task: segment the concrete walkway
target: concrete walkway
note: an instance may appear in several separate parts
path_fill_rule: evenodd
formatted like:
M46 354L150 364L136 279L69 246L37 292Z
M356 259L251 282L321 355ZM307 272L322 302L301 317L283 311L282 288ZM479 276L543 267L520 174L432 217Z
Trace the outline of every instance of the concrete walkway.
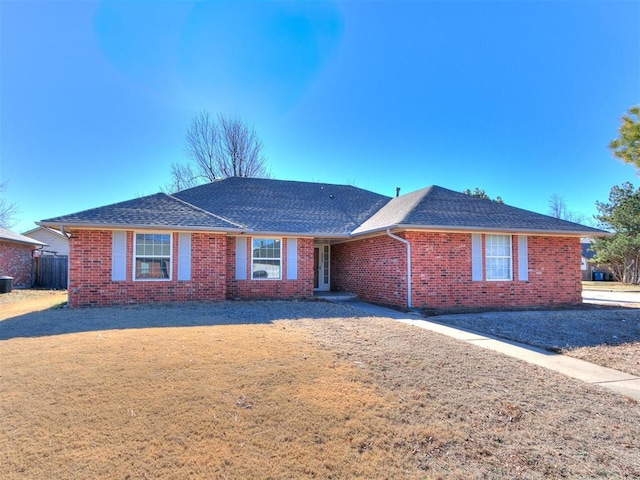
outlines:
M355 299L339 301L374 316L391 318L400 322L439 333L484 348L489 349L537 365L544 367L591 384L602 386L615 392L640 401L640 378L632 375L577 359L530 346L480 333L467 331L451 327L428 320L421 316L409 313L405 313L371 304Z

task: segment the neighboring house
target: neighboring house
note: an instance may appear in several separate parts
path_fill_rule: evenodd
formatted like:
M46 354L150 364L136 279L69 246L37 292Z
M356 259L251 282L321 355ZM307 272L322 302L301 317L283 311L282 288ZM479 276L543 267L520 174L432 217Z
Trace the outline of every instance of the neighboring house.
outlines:
M580 237L604 235L603 231L434 186L392 198L351 186L249 178L228 178L169 195L161 193L42 221L40 225L58 229L70 234L69 299L70 306L125 304L139 302L273 298L311 298L316 290L349 291L368 301L402 308L413 307L434 309L479 307L534 306L581 302Z
M581 239L581 263L582 281L589 281L593 280L593 273L595 270L595 266L592 261L592 259L595 253L591 248L591 242L587 239Z
M582 281L601 281L605 280L610 281L614 280L611 270L606 266L596 263L593 259L595 252L591 248L593 241L591 238L583 238L581 241L581 261Z
M31 287L32 281L33 259L33 253L35 249L43 248L46 244L40 241L21 235L0 227L0 276L8 276L13 278L13 286L20 287Z
M22 235L47 244L47 247L43 249L38 253L41 255L69 256L69 238L67 234L63 233L58 229L41 226L23 233Z

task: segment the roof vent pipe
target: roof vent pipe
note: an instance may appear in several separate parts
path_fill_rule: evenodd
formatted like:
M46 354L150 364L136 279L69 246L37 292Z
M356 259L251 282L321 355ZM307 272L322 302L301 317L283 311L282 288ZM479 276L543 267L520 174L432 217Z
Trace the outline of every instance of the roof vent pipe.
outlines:
M411 245L409 241L393 234L391 232L389 228L387 228L386 233L389 237L399 241L406 245L407 254L407 258L406 262L407 266L407 308L412 308L411 295L412 297L411 284Z
M396 187L396 197L398 197L400 193L401 188L400 187Z

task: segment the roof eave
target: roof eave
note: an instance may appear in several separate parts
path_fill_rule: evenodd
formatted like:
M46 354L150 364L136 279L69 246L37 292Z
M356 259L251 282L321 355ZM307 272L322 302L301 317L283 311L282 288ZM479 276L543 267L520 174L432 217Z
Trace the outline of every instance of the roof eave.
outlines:
M30 241L12 238L0 237L0 241L2 241L10 243L15 243L23 245L29 245L34 247L47 246L49 245L46 243L35 240Z
M168 225L138 224L106 223L102 224L77 222L55 222L43 221L41 222L36 222L37 225L46 227L66 229L74 228L77 229L84 229L97 230L101 229L116 230L160 230L183 231L198 231L209 232L232 233L239 233L246 232L246 229L239 228L219 227L213 227L186 225Z
M274 230L254 230L249 228L215 227L164 225L140 224L106 223L102 224L95 223L42 221L35 224L43 227L68 229L72 228L79 229L89 229L94 230L98 229L121 230L156 230L189 231L218 232L232 234L239 234L278 237L300 237L337 239L350 238L350 232L341 233L313 232L289 232Z
M598 237L611 236L609 232L602 231L582 230L569 231L561 230L528 229L516 228L505 228L491 227L469 226L460 227L456 226L438 225L427 225L396 224L368 230L350 234L352 237L356 237L386 232L388 230L412 230L436 232L475 233L483 233L487 232L496 233L504 233L551 236L578 237L588 237L586 236Z
M302 237L313 238L340 239L350 238L350 233L346 232L341 234L320 232L294 232L260 230L245 229L242 233L254 236L277 237L291 237L304 238Z

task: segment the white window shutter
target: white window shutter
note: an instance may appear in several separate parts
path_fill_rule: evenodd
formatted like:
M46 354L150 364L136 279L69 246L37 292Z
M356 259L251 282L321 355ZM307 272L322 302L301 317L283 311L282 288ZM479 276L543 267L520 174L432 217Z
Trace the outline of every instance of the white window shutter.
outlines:
M523 235L518 235L518 280L523 281L528 281L528 240L527 236Z
M235 280L246 280L247 260L247 237L236 237L235 267Z
M112 272L111 281L126 281L126 232L122 231L112 231Z
M297 238L288 238L287 241L287 280L297 280L297 273L298 269L297 260L298 256L297 251Z
M187 281L191 280L191 233L179 233L178 238L178 266L177 281Z
M482 267L483 263L482 256L482 234L472 234L471 237L472 242L471 246L472 274L472 281L482 281Z

